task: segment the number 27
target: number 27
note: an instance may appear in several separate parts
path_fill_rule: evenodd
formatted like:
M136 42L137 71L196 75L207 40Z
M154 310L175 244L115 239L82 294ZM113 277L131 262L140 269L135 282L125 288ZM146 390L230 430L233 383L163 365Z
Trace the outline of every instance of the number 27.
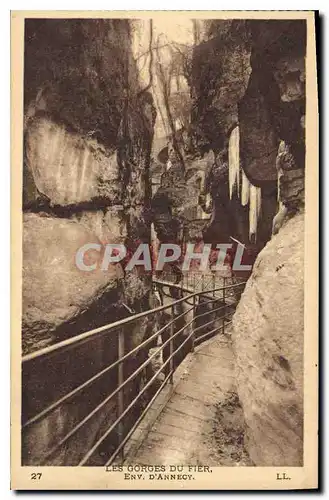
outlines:
M31 473L31 479L34 480L40 480L42 476L42 473Z

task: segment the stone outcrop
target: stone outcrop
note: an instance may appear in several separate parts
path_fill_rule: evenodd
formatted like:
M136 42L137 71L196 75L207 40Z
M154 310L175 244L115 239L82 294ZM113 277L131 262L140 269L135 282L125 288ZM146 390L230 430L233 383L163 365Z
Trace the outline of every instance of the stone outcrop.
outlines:
M304 276L303 260L304 256L304 214L299 214L288 221L259 254L233 319L234 332L233 336L236 359L236 371L238 394L243 407L246 426L247 447L252 461L258 466L301 466L303 462L303 400Z
M199 151L206 151L210 148L217 152L228 145L229 134L238 123L238 104L246 90L251 72L250 55L250 46L247 27L244 21L232 20L214 22L208 38L195 48L193 54L191 73L191 89L193 101L191 117L191 124L193 132L193 140Z
M68 219L51 217L44 214L37 214L29 213L24 215L23 225L24 229L23 251L24 255L23 284L23 351L28 352L48 345L56 340L56 330L66 323L71 323L83 314L105 294L117 289L119 280L123 278L122 266L115 265L109 266L106 273L99 268L104 254L95 250L90 250L84 259L86 265L96 263L98 268L89 272L82 271L76 266L75 255L78 249L86 243L101 243L94 233L85 229L83 225ZM109 301L108 308L109 314L111 305Z
M281 142L276 160L276 164L278 176L280 205L279 210L273 220L272 227L272 234L277 234L279 230L286 221L304 207L305 193L304 183L305 185L304 169L300 168L291 152L291 148L285 143Z
M25 137L25 161L26 177L33 179L37 192L41 193L51 206L67 207L81 203L88 204L100 202L105 206L121 203L120 180L117 166L116 151L106 148L95 140L85 137L80 134L69 131L65 125L56 123L53 119L40 115L29 121ZM29 183L26 183L26 195L25 204L28 205L35 200L35 196L29 197Z
M162 242L173 242L182 243L184 237L185 241L196 242L203 239L203 231L206 225L206 220L210 218L211 210L205 187L207 176L213 161L212 155L205 155L204 158L200 158L190 159L185 156L185 172L180 168L179 164L172 162L168 171L164 166L164 171L161 177L161 183L152 200L152 206L154 217L154 224L158 239Z

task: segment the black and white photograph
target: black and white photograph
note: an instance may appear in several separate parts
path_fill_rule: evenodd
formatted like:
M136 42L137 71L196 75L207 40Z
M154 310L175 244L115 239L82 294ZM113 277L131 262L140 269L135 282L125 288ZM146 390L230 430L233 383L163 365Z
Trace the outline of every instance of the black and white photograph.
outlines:
M14 489L236 489L262 489L317 488L317 283L318 125L315 38L315 11L201 12L136 12L124 13L26 12L12 12L12 118L14 122L12 169L15 188L12 204L14 287L15 318L12 327L12 480Z

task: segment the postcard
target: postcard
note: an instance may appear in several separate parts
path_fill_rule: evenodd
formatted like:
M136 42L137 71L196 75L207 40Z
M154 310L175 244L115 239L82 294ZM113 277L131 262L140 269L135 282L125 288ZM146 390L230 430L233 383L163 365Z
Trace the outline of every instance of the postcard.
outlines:
M15 490L287 490L318 489L318 234L319 148L316 46L316 11L13 11L11 15L12 230L11 435L11 487Z

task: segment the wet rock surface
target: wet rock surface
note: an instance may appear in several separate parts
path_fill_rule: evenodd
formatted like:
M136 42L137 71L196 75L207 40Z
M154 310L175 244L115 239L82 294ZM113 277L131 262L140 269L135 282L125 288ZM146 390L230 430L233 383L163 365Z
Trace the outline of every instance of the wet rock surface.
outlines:
M25 151L26 158L25 167L27 171L25 175L32 178L37 189L49 202L51 206L59 205L63 207L82 203L86 205L99 202L106 206L119 202L121 197L120 188L120 179L115 150L106 148L95 140L71 132L63 124L58 124L53 120L39 115L29 122L26 134ZM29 186L27 182L26 189L26 204L31 205L34 200L29 194Z

